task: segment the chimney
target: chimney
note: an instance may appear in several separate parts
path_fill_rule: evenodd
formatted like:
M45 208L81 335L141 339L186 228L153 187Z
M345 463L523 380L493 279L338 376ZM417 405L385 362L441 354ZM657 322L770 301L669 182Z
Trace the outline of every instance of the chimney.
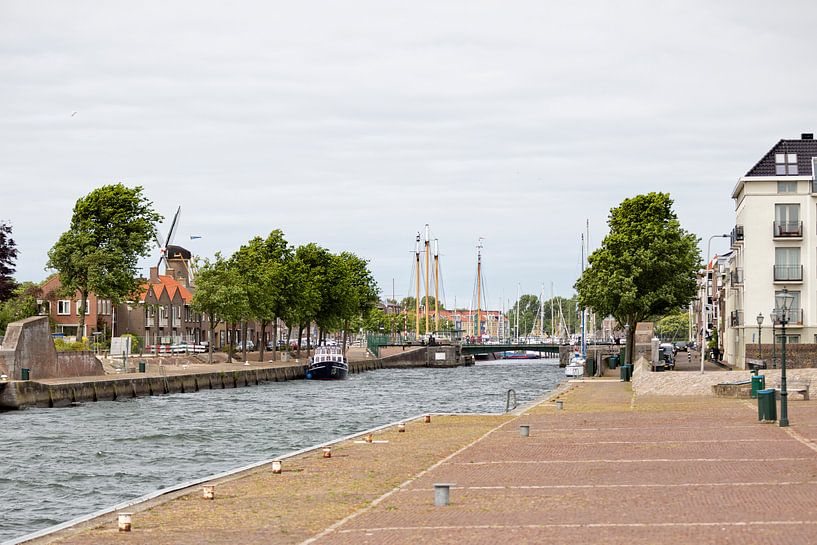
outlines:
M802 133L801 135L801 139L804 140L812 140L815 138L814 137L813 133Z
M155 266L150 268L149 282L154 284L159 283L158 274L158 266Z
M175 279L176 277L176 272L175 268L171 267L166 267L165 272L166 275L171 277Z

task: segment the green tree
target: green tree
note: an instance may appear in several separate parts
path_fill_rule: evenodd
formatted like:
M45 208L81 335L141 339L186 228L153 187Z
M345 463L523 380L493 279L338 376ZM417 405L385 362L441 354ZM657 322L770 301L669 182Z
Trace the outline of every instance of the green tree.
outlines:
M9 223L0 222L0 302L6 301L12 297L17 284L12 276L15 271L15 264L18 253L15 241L11 238L12 228Z
M230 315L230 310L236 300L241 301L244 294L235 278L235 272L230 270L228 262L217 252L213 261L206 260L198 266L196 277L196 287L191 306L196 312L200 312L205 315L208 321L210 342L208 348L209 354L208 359L211 364L213 360L214 338L214 330L226 315Z
M621 324L629 324L628 346L632 348L636 323L686 305L694 298L696 286L695 274L700 264L700 254L697 237L683 230L672 207L672 200L667 193L649 193L624 200L619 206L612 209L608 221L610 229L599 248L588 257L589 266L576 283L580 304L592 308L601 316L611 315Z
M259 322L261 333L259 345L260 360L264 361L265 338L264 333L269 322L274 324L273 339L277 339L277 318L285 313L284 307L286 303L285 290L287 286L287 261L291 259L292 251L285 239L281 230L273 230L266 239L255 237L242 247L233 255L232 260L243 280L247 291L248 309L250 316ZM243 348L246 352L246 341ZM273 360L276 353L273 349Z
M296 328L298 332L298 353L300 357L302 332L320 313L323 302L323 294L325 290L326 264L331 257L328 251L313 243L297 247L291 260L287 262L285 275L287 282L285 312L283 318L290 329Z
M37 283L25 282L16 286L10 298L0 304L0 335L3 335L9 323L37 315L38 311L38 306L37 299L41 297L42 291Z
M515 336L516 332L517 306L519 309L519 329L518 333L520 337L525 337L531 332L540 310L540 300L536 295L528 294L523 294L508 312L508 316L511 330L511 335Z
M368 266L368 262L352 253L344 252L334 258L333 270L340 271L341 277L335 287L336 297L341 302L337 305L338 317L341 321L342 335L342 346L345 351L348 330L350 321L364 316L374 309L379 299L379 289Z
M129 188L121 184L99 187L75 203L69 230L65 231L48 253L49 258L47 267L59 271L63 292L72 296L79 291L80 301L78 335L83 333L88 294L93 291L98 297L111 299L116 302L135 297L141 287L142 280L138 278L138 259L148 255L155 232L155 224L163 218L154 211L152 203L144 197L142 187Z
M680 311L666 315L659 319L656 325L656 334L662 339L672 341L679 339L686 339L688 335L690 322L689 321L689 315L687 312Z

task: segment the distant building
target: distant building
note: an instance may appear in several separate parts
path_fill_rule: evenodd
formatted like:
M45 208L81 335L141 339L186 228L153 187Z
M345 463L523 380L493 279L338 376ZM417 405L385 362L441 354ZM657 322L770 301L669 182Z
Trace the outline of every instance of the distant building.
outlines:
M817 217L817 186L814 173L817 160L817 143L811 134L803 134L800 139L780 140L738 181L732 193L736 206L736 224L731 233L732 252L723 271L725 332L722 345L726 360L743 368L747 357L755 357L758 331L757 316L763 314L762 343L767 344L772 342L772 324L770 313L775 307L775 295L785 287L794 297L790 321L787 325L788 343L817 342Z
M62 286L59 274L53 274L41 285L42 297L38 302L40 315L48 316L54 332L60 334L80 340L84 337L92 339L94 331L110 336L114 329L115 313L111 300L98 298L93 292L88 295L85 316L85 324L83 330L79 332L80 292L70 295L61 294Z

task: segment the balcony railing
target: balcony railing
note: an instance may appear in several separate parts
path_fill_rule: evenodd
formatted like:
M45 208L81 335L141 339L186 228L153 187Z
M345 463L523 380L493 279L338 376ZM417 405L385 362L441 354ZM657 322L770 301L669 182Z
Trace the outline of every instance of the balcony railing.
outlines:
M802 282L803 278L803 265L773 265L774 282L778 282L785 281Z
M735 268L730 271L729 275L730 279L730 283L733 285L742 285L744 281L743 278L743 268Z
M730 238L731 246L735 247L744 240L744 225L736 225L732 230L730 234Z
M743 324L743 312L739 310L734 310L736 311L731 311L730 316L730 326L734 327L739 326Z
M788 316L787 325L802 325L804 322L803 314L804 315L802 308L793 308L788 310ZM781 321L780 316L780 311L776 311L773 316L773 320L776 325L780 325Z
M773 226L773 236L776 238L792 238L802 237L803 231L803 221L788 221L784 222L778 221L774 221Z

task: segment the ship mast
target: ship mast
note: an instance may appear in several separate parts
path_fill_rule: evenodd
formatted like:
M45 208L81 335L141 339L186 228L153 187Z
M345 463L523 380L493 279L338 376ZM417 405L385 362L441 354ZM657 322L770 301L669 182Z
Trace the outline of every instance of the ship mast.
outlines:
M477 247L478 251L477 278L477 320L476 327L478 342L481 342L481 250L483 247L482 242L483 238L481 236Z
M429 240L429 225L425 223L425 306L424 304L425 309L424 313L425 315L425 332L427 336L430 330L429 313Z
M415 250L416 272L415 278L416 282L415 312L416 322L415 327L416 337L420 337L420 276L421 272L420 265L420 233L418 232L416 237Z
M439 248L438 239L434 238L434 257L435 273L434 275L435 283L435 333L439 334L439 263Z

